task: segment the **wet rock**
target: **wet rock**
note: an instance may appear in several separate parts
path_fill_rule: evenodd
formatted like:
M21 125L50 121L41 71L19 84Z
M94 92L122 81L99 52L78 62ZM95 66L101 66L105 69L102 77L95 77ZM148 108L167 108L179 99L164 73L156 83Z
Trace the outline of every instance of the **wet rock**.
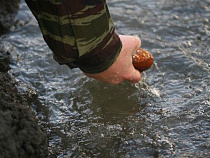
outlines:
M9 67L10 59L10 53L4 49L2 49L4 48L0 46L0 72L8 72L6 71L10 70L10 65Z
M20 93L17 87L17 83L14 78L14 77L10 75L7 71L11 68L9 67L10 57L10 52L6 51L0 47L0 143L0 157L3 158L12 158L10 157L17 158L43 158L47 157L48 152L47 147L47 139L43 129L39 126L37 120L30 107L32 102L34 98L28 95L24 95Z
M19 8L19 4L20 0L1 0L0 11L0 35L1 35L5 33L10 30L14 23L15 17L15 15L17 11Z

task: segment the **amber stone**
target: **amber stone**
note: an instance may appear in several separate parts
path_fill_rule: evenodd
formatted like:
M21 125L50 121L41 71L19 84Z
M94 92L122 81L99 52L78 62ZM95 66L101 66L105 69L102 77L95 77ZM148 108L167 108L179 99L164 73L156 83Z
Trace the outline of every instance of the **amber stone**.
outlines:
M144 71L148 69L152 66L154 59L155 58L151 55L153 54L151 54L145 50L141 48L139 48L133 56L133 63L134 67L140 71L140 72Z

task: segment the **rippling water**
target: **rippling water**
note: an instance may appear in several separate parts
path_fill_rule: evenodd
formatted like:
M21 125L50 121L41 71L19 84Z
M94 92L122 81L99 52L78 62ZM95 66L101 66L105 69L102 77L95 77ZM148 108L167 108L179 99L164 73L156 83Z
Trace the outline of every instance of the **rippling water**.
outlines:
M210 157L210 151L210 75L210 0L204 0L110 0L108 4L118 33L130 35L137 35L141 37L143 47L153 54L155 58L155 63L152 68L144 73L142 81L135 85L126 82L116 86L101 83L86 77L77 69L71 71L65 66L59 66L52 58L52 54L44 42L36 22L24 2L21 2L21 7L17 17L24 25L2 38L6 48L13 49L13 60L11 73L15 75L18 79L30 85L36 90L39 97L34 107L41 124L46 128L49 141L49 155L61 157L153 157Z

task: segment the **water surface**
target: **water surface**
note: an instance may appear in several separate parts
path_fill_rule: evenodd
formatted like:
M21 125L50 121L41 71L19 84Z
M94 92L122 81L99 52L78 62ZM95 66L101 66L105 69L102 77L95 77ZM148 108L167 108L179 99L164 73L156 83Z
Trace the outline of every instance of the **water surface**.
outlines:
M79 69L70 70L65 66L58 65L52 58L52 53L44 42L36 21L32 16L25 3L21 1L21 7L17 17L23 24L2 39L6 48L13 49L13 60L11 73L15 75L17 79L29 85L36 90L39 97L33 108L42 125L46 129L49 141L49 155L60 157L152 157L210 157L210 147L210 79L210 0L205 0L110 0L108 4L118 34L135 35L141 37L143 47L153 54L155 58L155 63L151 69L144 73L142 81L135 85L127 82L114 86L99 82L84 76Z

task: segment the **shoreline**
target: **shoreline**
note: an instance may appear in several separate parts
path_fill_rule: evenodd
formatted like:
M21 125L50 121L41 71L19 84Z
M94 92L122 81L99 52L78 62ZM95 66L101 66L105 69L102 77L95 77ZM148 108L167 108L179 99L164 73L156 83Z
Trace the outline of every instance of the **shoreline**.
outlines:
M15 77L8 73L10 69L11 59L12 50L6 50L1 41L0 46L0 122L1 126L0 131L0 158L20 158L44 158L48 156L48 146L46 133L43 128L39 125L38 120L35 116L34 112L31 108L32 102L36 101L37 97L36 93L30 91L29 87L23 87L27 91L21 92L18 86L20 87L25 83L20 83L16 81ZM19 0L6 2L6 1L2 2L0 9L0 38L8 33L15 23L14 18L13 18L17 11L19 7Z

